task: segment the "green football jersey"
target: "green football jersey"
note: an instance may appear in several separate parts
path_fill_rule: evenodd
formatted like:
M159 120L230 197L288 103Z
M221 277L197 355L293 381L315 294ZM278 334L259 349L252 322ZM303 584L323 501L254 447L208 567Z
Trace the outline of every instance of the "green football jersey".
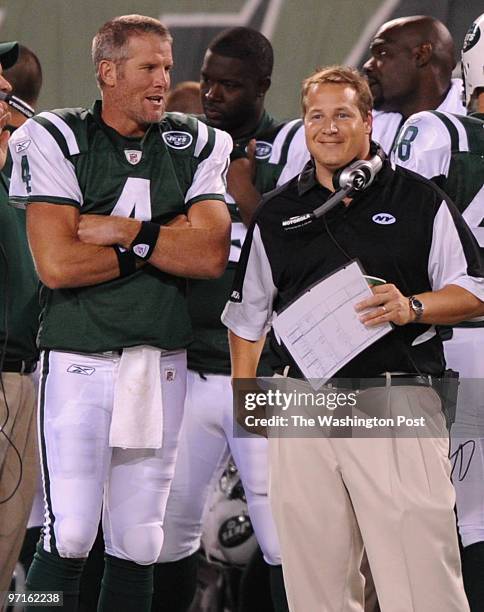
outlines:
M168 113L159 124L153 124L142 138L125 138L108 126L101 120L101 103L97 101L92 109L67 109L41 113L16 131L10 142L13 168L10 192L11 201L17 204L36 202L75 206L83 213L124 216L164 224L180 213L186 213L192 204L205 200L224 200L224 175L232 145L230 137L222 131L210 128L196 119L179 113ZM130 276L91 286L70 289L52 290L44 286L41 291L42 314L40 336L40 347L81 352L98 352L145 344L167 349L186 347L191 339L191 327L185 300L186 280L163 272L147 264Z
M188 367L193 370L210 373L230 374L230 356L227 329L221 322L220 317L229 297L233 282L235 271L247 230L240 217L236 204L228 193L227 202L232 217L231 248L228 265L223 276L217 280L189 281L188 304L194 332L194 340L188 348ZM301 170L305 160L299 159L299 152L304 151L300 141L305 139L301 120L295 120L285 123L278 123L266 112L254 133L234 142L233 158L245 154L245 147L250 139L257 138L255 187L262 194L286 182ZM269 375L270 371L263 354L259 373ZM297 150L298 154L292 154Z
M8 182L4 174L0 172L0 243L4 256L0 256L0 280L1 286L0 313L0 348L5 343L5 320L7 324L8 337L5 358L11 361L36 359L38 352L36 345L36 338L38 329L40 309L38 299L38 280L26 238L25 219L25 211L11 207L8 203ZM4 312L8 303L8 313Z

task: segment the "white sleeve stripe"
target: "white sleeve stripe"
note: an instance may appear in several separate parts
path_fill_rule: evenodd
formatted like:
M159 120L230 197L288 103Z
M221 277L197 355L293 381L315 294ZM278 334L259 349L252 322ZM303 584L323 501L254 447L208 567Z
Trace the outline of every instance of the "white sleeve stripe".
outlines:
M289 122L283 126L275 138L273 143L271 155L269 159L269 163L275 164L280 163L280 159L282 154L282 149L284 145L287 136L289 132L296 123L300 121L300 119L296 119Z
M258 226L256 224L253 234L242 286L242 302L239 303L228 301L221 318L223 323L236 334L245 339L254 341L259 339L270 330L273 312L273 302L277 292L273 279L272 270L263 243Z
M208 140L208 130L206 125L201 121L199 119L197 123L198 127L198 133L197 140L194 152L194 157L198 157L204 148Z
M469 152L469 146L467 134L465 129L461 122L453 115L450 113L443 113L447 118L454 126L458 132L459 140L459 152Z
M295 133L288 150L287 161L276 184L277 188L300 173L310 158L310 155L306 143L304 125L302 125Z
M228 134L228 133L219 129L214 129L215 135L215 140L213 148L209 158L215 155L224 157L230 154L233 147L233 143L232 139ZM230 143L230 147L227 152L227 143Z
M229 161L228 157L232 149L233 144L231 138L227 133L214 128L215 140L214 145L210 155L199 164L192 181L192 183L185 196L185 203L189 202L194 198L200 196L214 194L225 196L225 186L224 177L227 170Z
M60 117L55 114L51 112L46 111L39 114L38 116L46 119L50 122L61 132L65 139L70 155L79 154L79 149L77 141L73 131Z
M26 124L14 132L10 140L10 146L13 164L12 175L10 185L10 196L34 201L38 197L42 198L48 196L61 200L76 202L82 205L83 198L75 172L74 166L70 160L66 158L58 143L46 127L34 120L29 120ZM20 139L26 140L30 138L32 141L27 150L29 160L31 179L31 191L26 193L26 186L22 179L21 164L21 157L25 152L17 153L15 145Z

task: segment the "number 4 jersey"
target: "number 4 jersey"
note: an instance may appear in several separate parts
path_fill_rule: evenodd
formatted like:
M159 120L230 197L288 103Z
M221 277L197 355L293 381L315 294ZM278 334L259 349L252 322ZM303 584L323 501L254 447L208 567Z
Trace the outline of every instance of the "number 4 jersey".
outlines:
M33 202L75 206L82 213L125 216L164 224L179 214L186 214L191 205L204 200L224 200L225 187L224 178L232 145L230 137L223 132L208 127L196 119L177 113L168 113L159 124L152 124L142 138L125 138L108 126L101 120L101 104L97 101L92 109L67 109L41 113L18 129L11 138L10 149L14 165L10 189L11 204L23 205ZM185 347L191 340L191 328L185 301L185 279L166 274L147 264L131 276L92 286L71 289L51 290L44 286L41 290L42 315L40 337L40 347L81 352L97 352L144 344L169 349Z
M411 116L402 127L392 154L393 162L435 181L447 193L457 206L473 232L484 253L484 122L480 118L463 116L439 111L424 111Z

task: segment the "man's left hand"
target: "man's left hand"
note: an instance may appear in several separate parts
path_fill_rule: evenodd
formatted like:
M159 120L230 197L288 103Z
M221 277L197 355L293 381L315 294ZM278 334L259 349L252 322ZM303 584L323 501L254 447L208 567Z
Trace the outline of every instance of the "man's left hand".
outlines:
M402 294L394 284L384 284L372 288L373 296L358 303L355 307L356 312L360 313L360 321L369 327L390 322L400 326L405 325L415 320L415 314L411 308L409 303L409 299ZM362 312L367 310L369 312Z

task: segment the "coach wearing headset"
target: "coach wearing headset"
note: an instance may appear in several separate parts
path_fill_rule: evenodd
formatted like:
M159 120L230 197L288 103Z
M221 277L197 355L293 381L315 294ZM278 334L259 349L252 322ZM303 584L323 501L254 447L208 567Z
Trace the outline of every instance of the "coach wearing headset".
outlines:
M232 296L222 317L230 332L233 378L254 378L260 353L273 313L282 309L308 287L357 257L367 274L386 279L386 284L373 288L373 296L356 305L361 320L367 327L392 322L393 330L359 354L336 373L335 378L360 378L361 396L388 413L404 405L417 413L436 414L441 436L372 438L270 437L271 503L281 545L284 575L291 612L351 612L363 610L363 586L359 566L365 546L382 612L464 612L469 610L462 583L454 515L454 491L449 478L448 445L440 412L440 399L432 386L445 369L442 344L432 325L457 322L484 312L484 271L473 236L453 205L429 181L400 169L392 170L386 160L369 188L345 200L319 220L288 232L283 229L282 220L312 212L333 194L335 173L356 159L375 160L371 139L371 95L367 84L357 71L344 67L329 67L312 75L303 83L302 103L307 144L312 158L299 177L266 197L255 218L244 245ZM288 352L289 377L303 378ZM375 378L374 388L362 379ZM398 374L408 377L403 386ZM384 218L392 223L378 223Z

